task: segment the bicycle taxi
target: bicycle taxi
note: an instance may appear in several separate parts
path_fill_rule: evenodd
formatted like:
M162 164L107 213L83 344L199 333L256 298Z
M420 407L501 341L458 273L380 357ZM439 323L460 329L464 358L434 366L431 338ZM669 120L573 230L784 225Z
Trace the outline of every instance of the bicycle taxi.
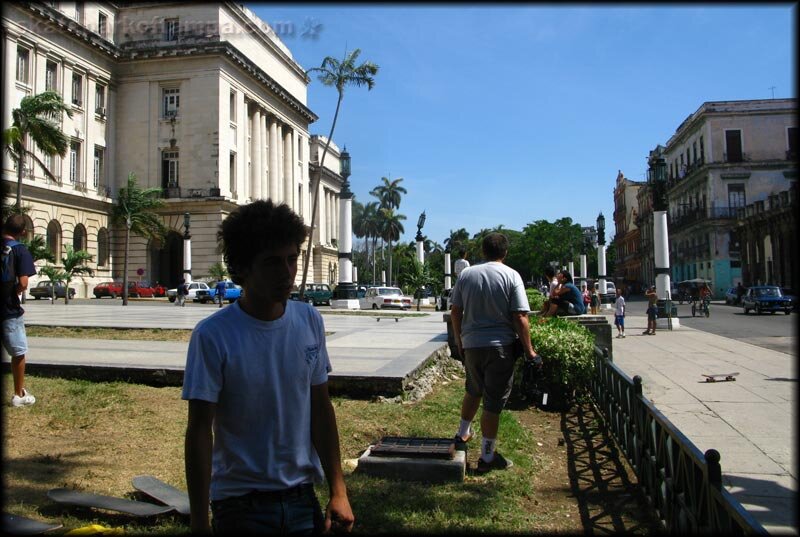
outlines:
M681 304L684 301L691 303L691 311L693 317L700 315L710 316L711 288L710 288L712 281L700 278L695 278L678 282L679 293L681 293Z

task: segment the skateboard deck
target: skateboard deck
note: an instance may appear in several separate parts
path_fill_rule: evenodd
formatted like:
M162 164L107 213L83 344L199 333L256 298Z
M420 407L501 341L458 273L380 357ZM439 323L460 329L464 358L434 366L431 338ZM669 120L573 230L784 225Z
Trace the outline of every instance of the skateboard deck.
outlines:
M62 528L62 524L50 524L46 523L22 516L3 513L3 521L2 525L6 533L17 535L35 535L42 534L49 531Z
M376 319L377 323L378 321L379 323L382 318L391 319L393 318L396 321L394 322L399 322L399 317L377 317Z
M702 376L706 377L705 382L717 382L732 381L736 381L735 377L740 373L735 371L734 373L720 374L702 374Z
M116 511L135 516L152 516L176 510L173 506L162 506L149 503L108 496L86 493L70 489L62 488L56 488L48 491L47 496L52 500L58 503Z
M183 515L190 515L190 507L188 494L150 475L141 475L133 478L132 484L135 489L167 505L172 507L179 513Z

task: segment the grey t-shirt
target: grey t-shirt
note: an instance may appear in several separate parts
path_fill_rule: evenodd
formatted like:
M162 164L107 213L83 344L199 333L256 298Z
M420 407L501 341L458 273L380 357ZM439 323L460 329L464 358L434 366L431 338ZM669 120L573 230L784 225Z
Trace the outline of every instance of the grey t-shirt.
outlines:
M489 262L463 270L453 289L451 300L451 304L464 309L461 331L463 348L471 348L508 345L514 342L516 335L512 321L512 312L529 312L530 308L522 279L518 272L499 262Z

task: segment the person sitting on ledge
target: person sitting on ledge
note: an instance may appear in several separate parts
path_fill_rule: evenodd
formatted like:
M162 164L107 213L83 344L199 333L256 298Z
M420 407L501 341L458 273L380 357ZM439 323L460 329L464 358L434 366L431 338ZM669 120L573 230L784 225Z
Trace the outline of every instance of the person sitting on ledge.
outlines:
M548 310L545 314L544 317L559 316L581 315L585 313L585 307L583 297L581 291L574 285L571 273L565 270L558 272L556 276L560 285L553 291Z

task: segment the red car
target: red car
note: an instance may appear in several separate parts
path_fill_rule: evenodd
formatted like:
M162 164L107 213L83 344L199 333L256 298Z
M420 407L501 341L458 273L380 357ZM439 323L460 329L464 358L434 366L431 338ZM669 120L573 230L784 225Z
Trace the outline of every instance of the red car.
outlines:
M167 288L159 283L155 283L152 287L154 291L154 296L157 297L165 297L166 295Z
M137 298L141 297L152 298L155 296L155 292L153 288L149 286L148 282L128 282L128 298Z
M104 296L108 296L112 298L112 299L122 295L122 283L120 282L110 281L101 283L95 286L93 292L94 296L99 299Z

